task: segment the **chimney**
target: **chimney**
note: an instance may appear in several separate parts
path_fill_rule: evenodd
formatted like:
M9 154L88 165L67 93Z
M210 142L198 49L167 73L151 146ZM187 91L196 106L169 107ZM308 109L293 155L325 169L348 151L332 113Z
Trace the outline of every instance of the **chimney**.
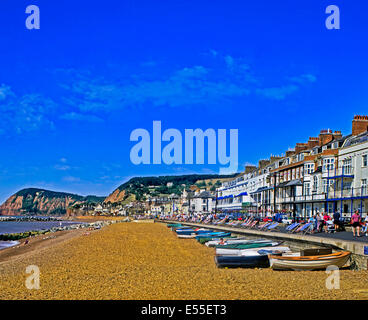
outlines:
M368 116L355 115L353 120L352 123L352 135L355 136L367 131L368 131Z
M283 158L284 157L271 155L270 158L270 163L274 163L273 162Z
M245 168L245 174L247 174L251 172L252 172L257 169L257 167L253 165L246 165Z
M258 167L261 169L265 167L269 164L270 164L270 160L259 160Z
M338 140L342 138L342 132L340 131L335 131L333 134L333 136L334 140Z
M308 144L308 149L311 149L319 145L319 138L315 137L309 137L309 140L307 144Z
M321 130L319 137L319 145L321 146L326 144L332 141L333 139L333 134L331 129L326 129L328 130Z
M289 157L295 154L295 151L293 150L288 150L285 152L285 156L288 157Z
M308 149L308 143L297 143L295 147L295 152L296 154L300 153L300 152Z

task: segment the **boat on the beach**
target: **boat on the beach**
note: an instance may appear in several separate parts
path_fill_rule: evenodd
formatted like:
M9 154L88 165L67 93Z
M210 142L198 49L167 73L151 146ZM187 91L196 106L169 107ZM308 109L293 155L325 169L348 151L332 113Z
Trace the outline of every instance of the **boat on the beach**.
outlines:
M329 266L343 267L348 261L351 253L347 251L338 252L325 255L305 256L282 256L270 255L269 258L271 267L275 270L316 270L325 269Z
M232 245L224 246L216 246L216 255L238 255L242 252L248 249L265 249L278 246L283 242L262 242L258 243L237 244Z
M190 229L176 230L177 235L182 235L203 234L207 233L212 232L211 230L207 229L199 228L201 229Z
M177 224L173 223L175 224L167 224L168 229L170 226L171 228L176 227L180 227L183 225L179 223Z
M274 246L267 244L264 246L259 246L254 248L240 249L216 249L216 255L223 256L234 256L249 255L252 251L265 250L276 250L286 254L291 252L290 248L285 246L280 246L278 245Z
M200 240L202 238L221 237L219 238L229 236L232 234L229 232L209 232L211 233L206 233L197 235L195 238L198 240Z
M257 243L263 243L270 242L270 240L264 239L251 239L239 238L235 238L233 239L225 239L225 244L238 244ZM220 245L220 239L218 240L213 239L215 240L211 241L208 241L205 245L209 247L215 247L218 245Z
M236 236L234 236L230 234L231 235L225 236L220 236L222 237L216 236L206 237L202 237L198 239L198 242L205 245L209 242L214 241L214 240L220 242L222 238L223 239L229 239L236 238Z
M284 252L291 249L287 247L275 247L268 250L262 249L258 249L256 250L252 249L246 250L243 254L239 255L216 255L215 260L216 266L220 268L224 267L233 268L239 267L244 268L269 268L270 264L268 255L271 254L276 255L280 255Z

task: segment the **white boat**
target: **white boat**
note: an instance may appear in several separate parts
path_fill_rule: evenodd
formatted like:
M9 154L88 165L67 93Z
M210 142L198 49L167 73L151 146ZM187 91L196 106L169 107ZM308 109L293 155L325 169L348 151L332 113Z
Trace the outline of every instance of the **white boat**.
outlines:
M265 247L254 248L244 249L223 249L217 248L216 251L216 255L220 255L239 256L246 256L259 255L258 251L263 250L281 251L279 252L282 253L286 253L291 252L290 248L286 246L269 246Z
M325 269L329 266L335 266L339 268L344 266L348 261L351 253L347 251L338 252L326 255L304 256L280 256L270 255L269 259L271 267L275 270L316 270Z
M178 234L177 236L178 238L187 239L189 239L194 238L198 235L194 233L190 234L182 234L184 235Z
M239 238L231 239L233 238L228 239L224 238L225 245L226 244L236 244L245 243L243 244L250 243L257 243L270 242L270 240L262 239L251 239ZM212 240L205 243L205 245L209 247L215 247L215 246L220 244L220 240Z

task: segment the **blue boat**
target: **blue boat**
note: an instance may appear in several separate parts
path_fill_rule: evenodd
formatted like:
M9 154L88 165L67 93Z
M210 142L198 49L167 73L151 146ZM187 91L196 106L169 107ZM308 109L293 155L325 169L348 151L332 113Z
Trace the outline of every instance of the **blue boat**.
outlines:
M239 268L237 267L246 268L266 268L270 267L269 254L281 255L282 253L278 251L268 250L263 249L261 250L249 251L249 253L245 255L215 255L215 262L217 267L221 268L225 267L230 268Z
M197 234L195 235L201 234L205 234L211 232L210 230L206 229L197 229L199 230L191 229L185 229L183 230L176 230L176 233L179 235L188 235Z
M215 262L217 266L217 267L221 268L226 267L231 268L235 268L239 267L244 268L267 268L270 266L269 261L269 259L267 255L259 255L255 256L215 256Z

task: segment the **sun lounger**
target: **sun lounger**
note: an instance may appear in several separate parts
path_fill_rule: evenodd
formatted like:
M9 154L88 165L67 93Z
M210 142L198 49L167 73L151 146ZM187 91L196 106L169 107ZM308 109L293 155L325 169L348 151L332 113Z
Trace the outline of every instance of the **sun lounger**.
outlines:
M307 223L303 225L298 228L295 232L296 233L300 233L298 232L302 233L313 224L311 223Z
M257 221L255 221L251 222L248 226L245 227L250 228L251 228L255 226L257 223Z
M296 227L296 225L297 225L299 224L295 222L291 224L284 229L287 231L289 231Z
M311 224L305 228L303 232L305 234L312 234L314 230L314 226L313 223L309 223Z
M287 228L287 232L292 233L293 233L300 227L300 223L294 223Z
M271 225L273 223L269 222L267 222L263 224L258 226L258 229L261 230L262 230L267 227Z
M241 226L245 228L250 225L253 221L251 219L249 220L243 225Z
M276 229L279 225L279 223L277 222L275 223L274 223L267 227L266 230L272 231Z

